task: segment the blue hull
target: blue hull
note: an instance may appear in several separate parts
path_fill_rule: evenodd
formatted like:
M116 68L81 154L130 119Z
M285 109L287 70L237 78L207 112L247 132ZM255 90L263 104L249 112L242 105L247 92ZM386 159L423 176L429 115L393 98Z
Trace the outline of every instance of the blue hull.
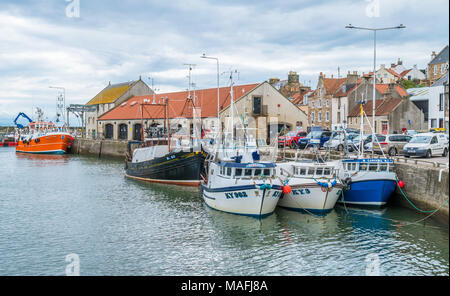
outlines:
M351 184L349 189L344 191L344 199L345 203L358 205L381 206L387 203L388 200L394 191L397 183L393 180L368 180L366 181L358 181ZM343 202L341 197L338 202Z

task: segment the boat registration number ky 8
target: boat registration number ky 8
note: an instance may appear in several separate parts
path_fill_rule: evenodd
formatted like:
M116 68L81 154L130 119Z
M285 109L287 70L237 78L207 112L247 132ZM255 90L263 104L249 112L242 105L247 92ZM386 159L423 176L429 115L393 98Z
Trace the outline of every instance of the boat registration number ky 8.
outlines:
M307 195L311 193L309 189L305 188L307 189L304 189L292 190L292 194L295 195Z

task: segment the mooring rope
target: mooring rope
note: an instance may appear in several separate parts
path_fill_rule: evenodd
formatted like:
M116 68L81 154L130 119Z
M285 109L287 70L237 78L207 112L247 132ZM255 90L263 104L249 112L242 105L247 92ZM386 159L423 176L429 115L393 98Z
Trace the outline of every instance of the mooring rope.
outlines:
M400 186L397 177L396 179L396 183L399 189L403 196L414 208L420 212L425 213L434 213L438 211L447 204L448 204L449 200L446 201L446 202L436 209L427 211L423 210L422 210L418 208L409 200L404 192Z

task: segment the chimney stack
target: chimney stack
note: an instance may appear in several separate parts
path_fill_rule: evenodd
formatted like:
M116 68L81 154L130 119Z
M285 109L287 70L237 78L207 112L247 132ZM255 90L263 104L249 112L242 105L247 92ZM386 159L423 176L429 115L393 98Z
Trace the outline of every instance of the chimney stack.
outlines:
M436 56L436 52L434 51L432 51L431 57L433 60Z

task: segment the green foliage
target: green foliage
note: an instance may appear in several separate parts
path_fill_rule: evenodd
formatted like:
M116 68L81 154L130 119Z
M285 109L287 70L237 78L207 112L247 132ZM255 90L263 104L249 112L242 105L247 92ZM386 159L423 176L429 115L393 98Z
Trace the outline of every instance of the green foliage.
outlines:
M407 80L403 80L401 84L402 84L402 86L406 89L412 88L423 87L423 85L419 85L412 81Z

